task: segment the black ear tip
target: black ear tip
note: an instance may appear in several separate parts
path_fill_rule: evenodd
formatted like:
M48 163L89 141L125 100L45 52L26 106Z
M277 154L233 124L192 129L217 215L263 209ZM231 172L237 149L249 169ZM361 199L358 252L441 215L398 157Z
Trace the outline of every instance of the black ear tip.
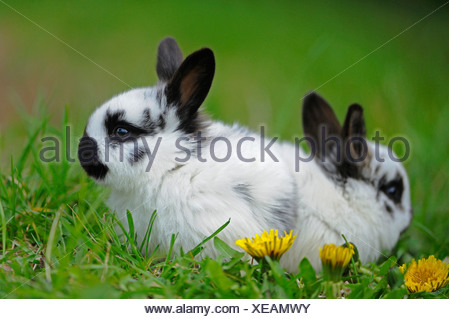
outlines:
M213 51L209 48L203 48L196 52L199 52L202 56L203 58L208 60L215 61L215 57Z
M363 110L362 106L356 103L355 103L351 105L350 105L347 112L348 114L357 113L358 113L362 115L363 114Z
M197 51L196 51L186 58L186 59L195 64L204 66L205 67L210 70L214 70L215 68L215 59L214 54L212 50L208 48L204 48Z
M308 92L304 97L303 100L303 104L310 104L308 103L314 100L318 97L318 94L316 92L312 91Z
M319 104L324 103L326 104L326 101L317 93L313 91L307 93L303 99L303 110L305 110L305 108L309 108L314 107Z

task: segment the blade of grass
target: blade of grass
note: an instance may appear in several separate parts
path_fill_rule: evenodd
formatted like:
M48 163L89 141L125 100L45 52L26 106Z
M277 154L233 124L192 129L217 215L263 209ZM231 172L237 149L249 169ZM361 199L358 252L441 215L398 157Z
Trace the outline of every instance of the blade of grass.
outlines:
M61 180L63 184L65 180L66 180L70 165L69 163L70 151L70 142L71 144L70 137L71 128L69 125L69 109L67 105L66 104L64 111L64 117L62 131L62 146L63 144L62 153L62 163L60 178L60 182Z
M106 275L108 271L108 266L110 254L111 247L111 243L109 242L107 242L107 249L105 258L103 271L101 277L101 281L104 282L105 280Z
M59 222L60 214L60 213L59 209L56 213L55 217L52 224L47 244L45 256L45 270L47 282L51 283L51 265L52 249L56 234L58 222Z
M1 169L1 165L0 168L0 189L4 194L6 199L7 198L9 197L8 194L6 187L7 177L3 175ZM1 196L1 192L0 194Z
M20 174L21 174L25 164L27 158L33 146L34 144L35 146L35 141L40 132L44 130L44 129L47 124L48 118L45 118L42 122L28 138L28 141L20 157L16 167L19 175Z
M149 225L148 226L143 240L141 244L140 248L141 252L145 243L146 250L145 255L146 259L147 258L148 248L151 232L157 215L155 210L152 214L152 215L149 221Z
M172 233L171 239L169 251L166 258L165 263L167 265L169 261L172 254L174 244L177 237L177 235L173 234Z
M224 229L230 223L231 219L230 218L227 222L220 227L211 235L207 237L199 244L191 250L188 253L192 255L192 256L196 256L203 248L202 246L207 242L214 237Z
M16 187L15 180L14 167L13 156L11 156L11 183L12 183L11 187L12 193L10 199L10 208L12 212L12 216L15 216L16 208Z
M119 226L126 240L124 240L125 248L126 246L128 250L128 243L131 248L132 252L137 256L135 257L141 257L141 255L138 250L136 246L136 244L134 238L130 237L129 233L127 232L122 224L118 218L114 215L112 215L113 217L114 223Z
M128 224L129 232L129 237L135 241L135 231L133 218L131 212L128 210L127 209L126 215Z
M1 200L0 201L0 213L2 229L2 251L3 257L6 253L6 218Z
M166 272L170 269L169 264L170 259L172 255L173 249L177 236L178 235L172 234L170 244L169 250L165 260L162 266L161 277L166 277Z

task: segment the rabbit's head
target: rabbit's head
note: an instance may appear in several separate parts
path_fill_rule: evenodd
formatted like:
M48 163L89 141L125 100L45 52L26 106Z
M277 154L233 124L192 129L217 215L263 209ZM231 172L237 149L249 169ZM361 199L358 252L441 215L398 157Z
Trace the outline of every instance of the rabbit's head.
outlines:
M209 92L215 70L215 59L212 51L206 48L196 51L183 60L183 55L175 40L171 38L166 38L159 44L156 69L159 80L155 87L133 89L112 98L97 109L91 116L87 124L84 135L79 144L78 155L81 164L87 173L99 183L117 188L131 189L139 185L139 181L148 182L148 179L139 178L146 172L156 178L161 173L176 167L174 145L179 137L192 134L206 125L207 121L198 110Z
M354 234L364 232L371 241L368 245L374 245L379 249L392 249L402 232L408 228L412 218L412 211L408 176L402 164L389 147L366 140L366 130L362 107L356 103L349 107L343 126L339 122L330 105L316 93L310 93L305 98L303 104L303 124L305 136L309 139L311 151L315 156L315 160L327 177L331 179L348 203L351 210L355 216L346 216L349 220L346 224L347 228L340 231Z

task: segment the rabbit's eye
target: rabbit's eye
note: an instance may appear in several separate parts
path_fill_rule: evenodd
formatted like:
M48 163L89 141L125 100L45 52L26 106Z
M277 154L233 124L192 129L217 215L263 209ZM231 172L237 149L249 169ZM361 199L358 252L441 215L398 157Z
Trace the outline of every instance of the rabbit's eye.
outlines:
M130 132L126 129L122 127L117 127L115 130L115 135L119 136L120 137L126 137L129 133Z
M146 135L146 130L143 129L125 122L116 123L116 124L113 128L112 125L108 128L108 133L110 137L114 138L118 138L118 140L122 142L126 142L130 140L130 138L133 139L137 138L142 135Z
M388 197L396 203L400 202L403 191L403 182L400 180L396 180L398 181L393 181L388 183L384 185L380 188Z

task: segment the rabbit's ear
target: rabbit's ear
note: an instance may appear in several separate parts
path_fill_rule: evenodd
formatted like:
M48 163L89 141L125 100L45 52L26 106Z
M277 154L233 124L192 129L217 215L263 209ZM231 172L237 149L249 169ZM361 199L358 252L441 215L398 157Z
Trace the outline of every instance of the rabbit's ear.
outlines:
M330 105L321 97L315 93L310 93L305 97L303 105L303 120L304 134L312 139L311 153L314 153L317 162L334 178L362 178L362 169L368 162L369 157L367 144L365 139L366 135L366 131L362 108L359 104L354 104L349 107L343 127L340 126L339 122Z
M342 128L334 112L331 107L321 96L314 92L311 92L304 97L302 115L304 135L311 138L314 144L311 147L311 151L320 159L324 160L335 146L337 146L329 142L329 137L340 140Z
M182 62L183 60L183 54L174 38L169 37L165 37L160 43L158 48L157 61L156 69L159 80L165 82L169 81L172 77Z
M342 132L343 141L347 141L350 152L351 158L347 159L349 160L361 158L366 155L368 155L363 152L367 152L367 148L365 149L361 141L366 138L366 130L365 123L363 115L363 108L358 104L352 104L348 109ZM357 138L360 138L360 141L357 141Z
M215 71L215 61L213 51L207 48L204 48L193 53L185 59L166 86L165 93L168 105L172 105L177 107L177 112L178 116L182 122L181 127L196 118L197 111L203 102L207 95L211 86Z

